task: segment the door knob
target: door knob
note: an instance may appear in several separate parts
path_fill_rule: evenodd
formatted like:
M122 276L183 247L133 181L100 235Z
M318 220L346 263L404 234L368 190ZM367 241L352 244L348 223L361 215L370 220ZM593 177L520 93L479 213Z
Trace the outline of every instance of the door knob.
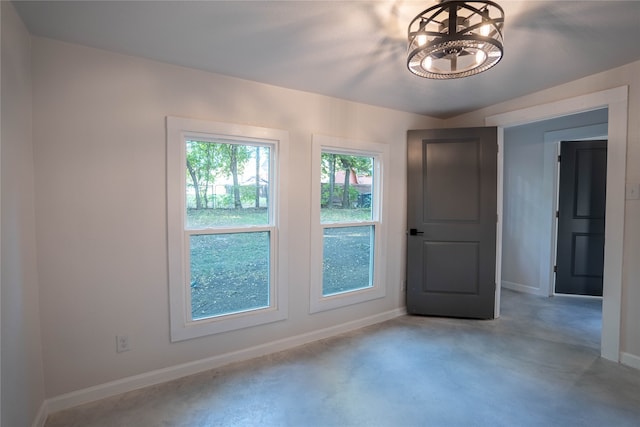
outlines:
M417 235L421 235L425 233L414 228L411 228L409 231L409 235L413 236Z

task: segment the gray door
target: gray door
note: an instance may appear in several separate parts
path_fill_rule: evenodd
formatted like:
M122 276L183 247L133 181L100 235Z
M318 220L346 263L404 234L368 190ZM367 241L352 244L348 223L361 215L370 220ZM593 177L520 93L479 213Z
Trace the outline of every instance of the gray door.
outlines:
M607 140L599 141L561 141L560 181L559 188L558 230L555 293L603 296L603 286L604 240L605 225Z
M490 128L414 130L408 132L408 167L407 306L410 314L489 319L494 317L495 287L497 200L497 128Z

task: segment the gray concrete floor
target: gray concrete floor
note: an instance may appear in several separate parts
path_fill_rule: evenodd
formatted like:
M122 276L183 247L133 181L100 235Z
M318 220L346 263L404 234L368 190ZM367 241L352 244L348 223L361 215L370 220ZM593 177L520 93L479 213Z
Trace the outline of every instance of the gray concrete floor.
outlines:
M327 426L640 426L640 371L599 359L601 304L598 300L557 297L549 299L504 290L501 319L481 321L406 316L288 351L232 365L92 403L51 415L45 427L150 426Z

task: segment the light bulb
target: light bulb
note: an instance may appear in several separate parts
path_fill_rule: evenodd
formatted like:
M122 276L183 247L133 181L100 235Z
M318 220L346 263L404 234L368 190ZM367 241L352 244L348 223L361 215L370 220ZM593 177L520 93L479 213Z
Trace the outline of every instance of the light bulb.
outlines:
M481 26L480 30L480 34L483 36L488 36L490 32L490 27L488 24L484 24L486 25Z
M431 68L432 64L432 60L431 56L427 56L422 62L422 68L426 70L428 70Z
M478 50L475 56L476 62L479 66L481 64L485 61L487 57L484 51L480 50Z
M424 34L420 34L416 36L416 40L419 46L423 46L427 41L427 36Z

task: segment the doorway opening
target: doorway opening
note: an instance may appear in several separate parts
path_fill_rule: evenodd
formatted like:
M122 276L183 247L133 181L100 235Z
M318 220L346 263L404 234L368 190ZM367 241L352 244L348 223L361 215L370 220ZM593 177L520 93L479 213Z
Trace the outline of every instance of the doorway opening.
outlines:
M602 109L589 112L556 118L504 129L504 156L502 196L503 203L502 240L503 248L501 278L502 285L513 290L547 296L554 295L554 268L556 264L558 195L559 191L559 173L558 160L560 141L571 139L578 140L607 137L607 109Z
M498 210L499 214L497 237L498 242L502 242L504 201L502 197L504 165L504 133L507 129L522 125L536 123L546 120L607 108L608 137L609 141L607 160L607 192L605 237L607 242L613 242L605 247L604 260L604 280L602 310L601 354L603 358L617 362L620 360L620 332L622 281L622 267L624 216L624 199L626 159L627 129L627 108L628 86L617 88L524 109L489 117L485 121L487 126L497 126L499 130ZM500 284L502 269L502 257L503 249L501 244L497 247L496 277ZM500 302L500 286L496 286L496 315L499 316Z
M597 241L584 241L594 224L584 219L587 209L599 209L600 240L604 235L604 200L593 198L588 194L594 185L591 175L594 161L600 161L599 168L606 168L606 156L594 158L586 156L592 151L568 152L566 147L582 146L583 151L598 143L590 140L607 137L607 108L504 129L504 151L502 288L543 297L559 296L553 301L548 299L549 308L572 311L576 318L583 319L582 323L565 322L561 325L553 322L548 325L557 325L556 332L568 339L582 340L591 347L600 348L601 320L601 300L585 301L568 301L565 294L582 293L554 287L568 281L574 285L586 280L591 286L598 280L591 277L593 271L583 271L587 268L600 270L599 285L602 296L603 245L600 249L598 262L585 263L585 255L598 258ZM575 184L569 178L575 176L576 156L580 157L579 170L587 173L588 182L581 181L581 198L573 200ZM509 304L521 298L502 298L502 309L511 312ZM559 163L560 148L563 143L565 147L565 158ZM574 215L574 201L579 209ZM606 176L602 176L602 186L606 181ZM566 168L561 175L560 165ZM592 205L600 200L601 206ZM532 305L539 308L540 302ZM558 232L565 233L558 238ZM577 220L569 221L577 215ZM560 142L569 140L578 142Z

